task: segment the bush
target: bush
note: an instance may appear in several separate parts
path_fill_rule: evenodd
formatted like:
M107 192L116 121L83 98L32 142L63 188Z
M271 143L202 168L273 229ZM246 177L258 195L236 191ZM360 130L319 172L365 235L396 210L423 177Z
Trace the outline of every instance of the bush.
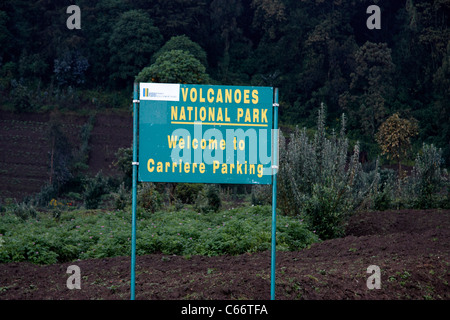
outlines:
M11 83L12 90L11 91L10 97L15 110L20 113L33 111L35 108L34 102L30 89L24 84L22 80L20 81L12 80Z
M175 198L180 200L182 203L189 204L194 204L199 192L203 190L203 184L193 183L178 183L175 189Z
M87 209L97 209L102 199L102 196L109 192L108 181L103 175L101 171L94 177L87 180L83 194L84 202L85 200L85 205Z
M435 207L439 200L435 198L443 197L443 195L438 195L439 191L445 193L445 190L441 190L446 187L445 185L445 177L446 173L445 169L440 169L444 161L442 157L442 150L436 148L433 144L429 145L424 143L421 150L417 155L411 175L406 183L406 196L414 207L423 209Z
M142 182L144 183L139 184L137 191L137 204L141 207L150 212L155 212L161 208L162 204L162 199L154 184L152 183Z
M386 210L392 207L392 205L394 198L394 192L396 181L396 174L394 170L390 169L380 169L379 173L380 179L378 185L378 189L374 196L373 201L373 205L374 209L379 210Z
M117 161L113 162L113 165L117 167L121 171L123 175L122 178L126 188L130 189L132 186L132 165L129 165L132 163L133 155L133 151L132 147L128 148L119 148L115 155Z
M305 129L301 130L297 128L289 138L289 144L281 135L280 140L280 168L278 174L278 202L283 213L289 215L302 214L322 239L328 239L342 235L347 217L355 210L363 206L367 206L376 189L379 177L376 164L374 171L364 172L359 161L359 143L355 144L351 158L347 156L349 142L345 135L345 116L343 115L341 121L341 129L339 135L332 131L330 139L327 137L325 127L325 109L323 103L319 109L317 130L313 138L309 138Z
M251 197L251 201L252 205L267 205L271 204L272 196L272 192L271 185L253 185L252 188Z
M119 210L123 210L130 202L130 191L125 188L125 186L124 182L122 182L117 191L118 192L113 193L114 204L115 208Z
M199 211L204 213L211 212L216 212L220 209L221 205L221 201L219 187L213 184L207 184L198 194L195 204L195 209Z
M31 205L24 202L21 203L16 205L12 207L11 211L14 215L23 220L26 220L30 218L36 219L37 217L37 210Z

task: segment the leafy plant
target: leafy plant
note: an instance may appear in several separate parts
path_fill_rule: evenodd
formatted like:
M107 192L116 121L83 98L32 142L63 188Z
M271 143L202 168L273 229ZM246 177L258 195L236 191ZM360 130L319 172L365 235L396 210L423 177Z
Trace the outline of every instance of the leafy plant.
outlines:
M182 203L191 204L195 203L195 201L197 197L199 192L203 191L203 184L191 183L179 183L176 185L175 192L175 198L178 198Z
M312 229L316 230L321 240L340 236L344 230L346 220L353 211L367 202L376 188L379 176L376 169L369 172L364 172L359 161L359 143L354 146L352 155L349 159L347 155L349 143L345 135L345 126L346 118L342 114L341 123L341 129L339 135L332 131L330 139L327 137L325 127L325 108L323 103L319 110L317 122L317 130L312 140L308 137L306 129L301 130L297 129L290 135L288 145L283 138L280 143L279 195L280 205L284 213L292 215L303 214L310 224Z
M88 179L85 185L83 196L85 203L86 209L96 209L102 199L102 196L109 192L109 189L107 180L101 171L93 178Z
M383 155L387 155L388 159L396 160L398 164L398 171L400 176L402 176L401 161L407 155L407 151L410 149L411 143L410 138L418 134L418 126L416 120L413 119L409 120L400 118L399 114L395 113L382 123L376 135L376 139L380 146Z
M190 53L182 50L173 50L162 53L156 60L155 63L148 67L143 68L141 72L136 77L135 82L150 82L173 83L191 83L195 84L208 83L209 79L205 66Z
M137 196L137 201L138 205L147 210L151 212L154 212L160 209L162 205L162 198L158 191L153 183L143 182L138 185Z
M213 184L207 184L198 194L195 203L195 208L199 211L204 213L211 212L216 212L221 208L221 203L220 192L218 186Z
M433 198L445 185L445 169L440 168L443 165L442 150L435 147L433 144L429 145L424 143L421 150L416 157L414 166L411 175L406 183L406 187L407 197L412 201L414 206L420 208L430 208L435 206L435 201Z
M113 193L114 203L115 208L119 210L123 210L130 202L130 192L125 186L124 182L122 182L119 187L117 191L118 192Z
M60 219L56 221L50 214L40 213L39 220L23 220L10 212L0 216L0 231L2 242L0 249L0 262L25 261L42 264L71 261L77 259L99 258L128 255L131 249L131 224L129 212L120 211L108 212L90 210L73 212L62 211ZM159 211L139 217L136 247L138 255L162 252L166 254L193 255L207 255L238 254L268 250L271 244L271 206L255 206L254 207L220 211L203 214L192 210L172 211ZM300 250L318 241L317 235L307 229L307 224L297 217L279 216L277 220L277 250Z
M23 202L19 204L17 204L11 208L11 212L16 216L23 220L28 220L26 219L32 218L36 219L37 217L37 210L31 205L27 203Z

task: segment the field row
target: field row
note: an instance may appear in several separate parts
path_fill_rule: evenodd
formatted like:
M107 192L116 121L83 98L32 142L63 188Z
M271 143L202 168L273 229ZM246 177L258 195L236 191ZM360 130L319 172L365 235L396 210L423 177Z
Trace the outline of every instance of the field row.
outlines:
M53 218L50 213L34 213L35 217L18 216L7 209L7 214L0 215L0 232L3 244L0 250L0 262L25 261L44 264L72 261L78 259L103 258L129 254L131 246L131 220L129 211L104 212L100 211L67 211L57 218ZM137 255L161 252L165 254L188 255L207 255L211 256L228 254L235 255L247 252L255 252L269 250L271 243L271 207L255 207L226 210L216 213L201 214L195 211L185 210L170 212L158 212L151 214L140 211L138 218ZM318 241L317 237L302 221L295 217L279 216L277 230L277 250L298 250Z

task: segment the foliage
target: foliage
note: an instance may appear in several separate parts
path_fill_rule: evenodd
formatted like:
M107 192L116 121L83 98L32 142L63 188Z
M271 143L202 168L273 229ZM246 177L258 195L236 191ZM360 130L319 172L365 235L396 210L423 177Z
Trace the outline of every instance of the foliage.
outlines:
M137 196L137 204L141 207L150 212L154 212L160 209L162 205L162 198L158 191L153 183L143 182L138 185Z
M122 182L119 187L117 191L113 193L114 203L114 207L119 210L121 210L125 209L125 207L131 203L131 197L130 190L126 188L124 182Z
M421 150L416 157L414 166L411 175L406 183L407 187L406 189L408 198L412 201L414 207L425 209L435 207L436 203L434 196L441 191L445 184L446 171L441 168L443 164L442 150L437 148L433 145L429 145L424 143Z
M330 138L326 137L325 122L325 108L323 103L318 111L317 130L312 140L307 136L306 129L301 130L297 129L290 135L288 145L283 138L280 144L280 169L278 173L279 182L278 186L279 203L284 213L292 215L303 214L307 220L316 231L321 239L333 238L343 234L346 220L351 213L367 201L377 185L378 177L376 170L367 173L363 171L359 159L359 144L355 145L350 160L347 156L349 142L345 135L345 116L343 115L341 121L341 129L338 136L333 130Z
M349 87L350 91L350 96L340 100L342 106L351 116L354 120L358 120L361 124L361 128L364 133L371 136L375 134L376 130L384 119L386 112L386 102L390 97L392 93L392 77L395 67L392 61L391 50L386 43L377 43L367 42L357 50L354 55L356 67L354 71L350 74L351 80Z
M399 114L395 113L386 120L380 127L377 133L376 138L380 146L382 155L387 155L388 159L392 159L397 161L399 165L399 173L401 173L401 160L406 156L411 144L411 138L417 134L418 130L418 125L414 119L409 120L400 118Z
M179 183L176 185L175 192L175 197L181 201L183 203L190 204L194 204L196 200L199 193L203 190L204 186L203 184L193 183Z
M195 201L195 209L203 213L213 212L217 212L220 208L222 204L220 196L220 191L218 186L214 184L208 184L200 190Z
M59 118L60 114L56 113L52 113L50 122L47 134L50 145L50 151L48 155L50 168L49 181L50 185L54 185L55 189L58 190L73 176L70 170L71 163L73 158L72 149L67 137L62 130L62 125Z
M133 157L133 151L132 147L128 148L119 148L116 153L115 156L117 160L112 163L120 170L122 174L122 178L125 184L126 189L127 188L131 188L132 180L132 165L131 165Z
M197 84L208 83L209 77L206 73L206 68L189 52L181 50L173 50L162 53L156 60L155 63L148 67L145 67L136 77L135 82L150 82L173 83L186 83Z
M35 107L32 100L32 96L28 87L23 81L16 81L14 78L11 82L11 100L15 110L20 113L29 112L34 111Z
M109 63L110 69L113 71L110 77L114 80L123 80L132 81L132 79L148 62L153 54L158 50L162 42L162 36L157 27L155 27L147 12L140 10L130 10L122 14L113 28L108 44L111 56Z
M189 53L195 57L196 59L200 61L203 66L208 67L207 57L206 53L197 43L193 42L190 38L185 35L178 36L174 36L169 39L152 57L153 64L159 56L166 52L173 50L182 50Z
M83 195L85 205L87 209L94 209L98 208L103 196L109 192L109 188L107 179L106 179L101 171L99 171L94 178L89 178L85 183Z
M39 213L37 218L30 218L23 220L9 213L0 215L0 237L3 241L0 247L0 263L16 261L27 261L40 264L62 263L78 259L99 258L130 255L131 250L131 218L129 212L119 211L110 212L96 211L76 211L74 212L63 212L58 222L49 214ZM161 252L167 254L194 255L208 255L239 254L266 250L270 249L271 233L271 206L254 206L254 207L229 210L205 214L187 210L170 212L157 211L150 216L139 219L137 233L137 254L141 255ZM296 217L280 216L277 221L277 250L300 250L318 241L317 235L308 230L304 222Z
M63 12L64 5L49 1L29 2L21 0L8 0L0 8L0 96L5 108L15 105L32 111L59 106L67 101L69 86L111 96L129 94L134 77L144 68L153 65L159 55L175 49L187 51L205 67L213 82L235 85L261 85L280 87L280 122L309 127L314 125L316 106L323 101L329 108L330 119L337 119L344 111L348 117L348 130L361 141L361 152L367 151L363 146L375 143L374 134L387 116L396 112L407 113L421 121L417 147L423 142L431 143L443 149L446 165L450 165L449 121L441 121L449 118L449 51L449 0L378 1L382 14L382 29L374 31L366 27L368 1L216 0L128 1L106 0L93 1L79 0L77 4L82 10L83 29L75 31L67 29ZM82 100L106 108L110 103L97 103L98 98ZM120 108L128 108L128 99L115 99ZM59 84L58 99L54 98L55 84ZM12 80L21 85L12 88ZM30 19L30 17L45 17L45 19ZM75 99L73 105L79 107Z
M23 220L26 220L30 218L36 218L37 216L37 211L33 206L28 204L24 202L21 203L16 205L11 208L11 213L15 216Z
M79 149L74 155L72 170L73 174L76 175L85 170L88 169L88 165L90 150L90 146L89 144L91 136L91 133L93 129L95 121L95 115L91 115L88 120L82 127L80 132L81 144Z
M394 170L390 169L383 169L379 168L379 172L380 178L377 191L373 197L373 208L376 210L386 210L391 208L393 204L395 196L395 187L397 184L397 176Z
M252 205L266 205L271 204L272 196L272 191L271 186L265 185L253 185L252 188L251 197L251 201Z
M59 58L54 60L54 67L53 71L55 75L56 80L59 85L79 85L85 82L85 73L89 66L87 59L81 55L80 51L69 51L65 53Z

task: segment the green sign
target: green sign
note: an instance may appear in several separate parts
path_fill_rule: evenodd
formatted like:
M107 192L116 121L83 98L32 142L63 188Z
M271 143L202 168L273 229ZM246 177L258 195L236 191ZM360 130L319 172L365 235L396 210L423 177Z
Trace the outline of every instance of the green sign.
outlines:
M139 181L160 182L223 183L244 184L272 184L273 168L272 150L273 122L273 87L257 87L140 83L139 136Z

